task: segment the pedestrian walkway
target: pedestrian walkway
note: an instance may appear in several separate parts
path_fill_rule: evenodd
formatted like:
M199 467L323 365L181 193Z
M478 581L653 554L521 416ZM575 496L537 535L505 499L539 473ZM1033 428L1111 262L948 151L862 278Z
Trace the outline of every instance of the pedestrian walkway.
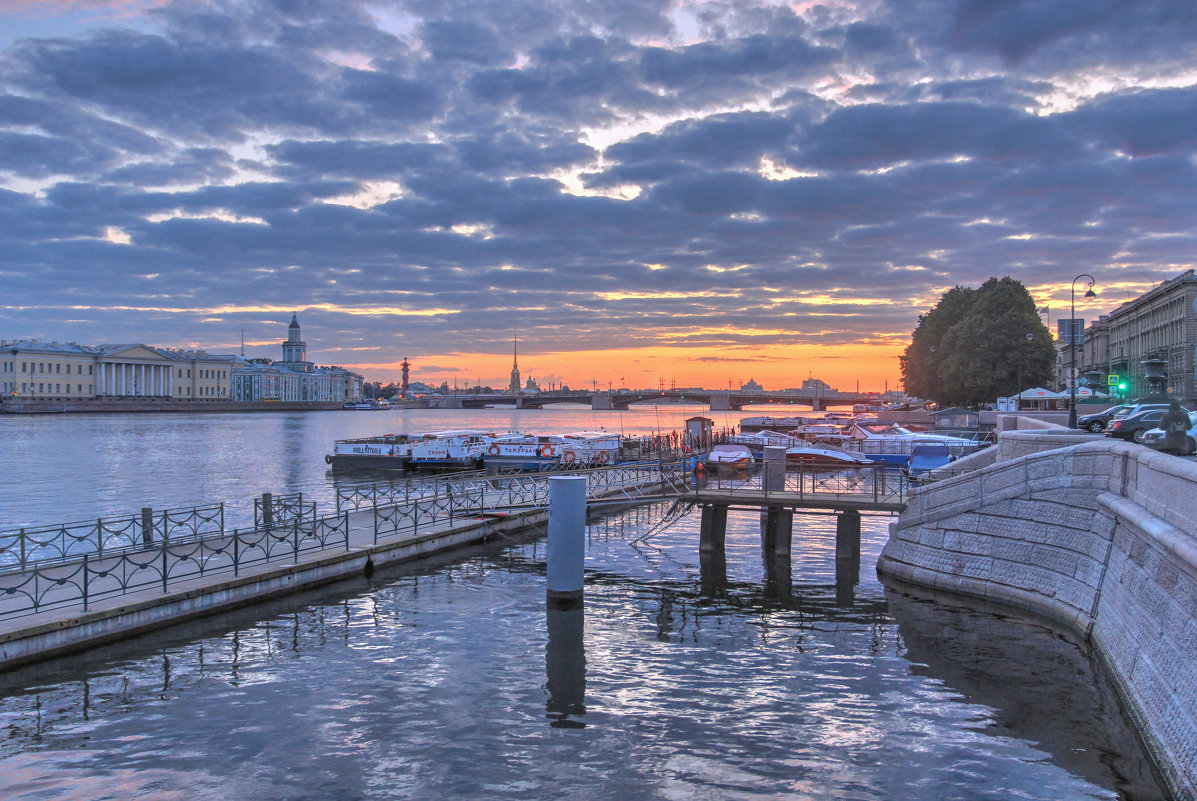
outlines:
M447 480L433 493L400 499L375 490L338 503L344 509L325 518L308 516L302 504L294 506L291 519L274 519L250 529L174 539L80 555L0 569L0 668L75 650L105 640L125 637L182 620L353 576L370 574L376 567L510 534L547 521L548 476L514 476ZM681 465L640 464L577 472L588 479L588 503L637 502L675 494L686 485Z

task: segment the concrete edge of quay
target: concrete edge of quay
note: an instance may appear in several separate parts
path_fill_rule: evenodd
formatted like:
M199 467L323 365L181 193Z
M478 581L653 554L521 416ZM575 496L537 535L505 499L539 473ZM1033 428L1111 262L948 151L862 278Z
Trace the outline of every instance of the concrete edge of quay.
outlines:
M190 413L213 412L281 412L341 410L345 407L342 401L251 401L176 399L115 399L109 400L87 399L66 399L50 400L17 398L0 401L0 414L62 414L85 413Z
M0 672L78 652L180 623L361 575L369 559L376 568L410 561L544 524L549 514L544 509L505 515L466 518L439 530L399 540L337 552L324 551L301 554L297 564L266 564L244 571L237 579L226 573L179 583L165 594L152 588L94 603L86 613L75 609L53 610L13 621L21 627L0 633Z
M1088 643L1105 670L1169 790L1178 801L1197 800L1197 463L1104 437L1024 430L1001 433L998 462L918 488L892 529L877 565L878 574L901 585L971 598L1028 613L1069 630Z

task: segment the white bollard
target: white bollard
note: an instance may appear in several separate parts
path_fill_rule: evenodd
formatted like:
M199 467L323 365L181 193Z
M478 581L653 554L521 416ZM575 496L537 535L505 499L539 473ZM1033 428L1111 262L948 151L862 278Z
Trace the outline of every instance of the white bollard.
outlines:
M587 477L554 477L549 479L549 513L546 563L547 571L546 600L551 606L568 607L580 603L583 598Z

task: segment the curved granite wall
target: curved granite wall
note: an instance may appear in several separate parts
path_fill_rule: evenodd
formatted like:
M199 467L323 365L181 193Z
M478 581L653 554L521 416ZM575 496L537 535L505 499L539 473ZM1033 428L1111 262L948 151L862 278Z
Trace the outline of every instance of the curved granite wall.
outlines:
M879 560L877 571L909 583L1005 603L1063 622L1088 639L1105 665L1176 798L1197 800L1197 463L1103 438L1059 448L1078 439L1077 435L1045 431L1002 433L996 464L931 484L914 491Z

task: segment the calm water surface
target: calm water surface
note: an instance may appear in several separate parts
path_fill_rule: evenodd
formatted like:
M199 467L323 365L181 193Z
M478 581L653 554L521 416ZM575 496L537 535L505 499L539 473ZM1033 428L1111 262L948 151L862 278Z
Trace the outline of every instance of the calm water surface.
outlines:
M660 504L590 521L585 612L545 613L542 539L530 536L196 623L0 677L0 797L7 799L556 799L567 795L592 799L1162 799L1157 784L1105 681L1077 643L1042 625L897 593L878 584L874 568L890 518L865 517L860 566L834 564L834 520L818 515L795 519L795 557L789 570L761 559L758 514L732 511L725 564L701 563L697 554L698 515ZM197 420L184 416L138 427L147 417L42 418L51 455L77 431L76 457L89 469L22 480L23 489L43 499L19 514L54 520L60 507L91 516L97 497L117 501L161 470L152 502L203 501L223 488L237 498L265 490L328 491L322 456L331 437L377 431L371 413ZM2 418L5 447L34 433ZM64 508L39 482L43 477L69 497ZM137 441L156 456L136 458ZM6 505L21 494L5 486Z

